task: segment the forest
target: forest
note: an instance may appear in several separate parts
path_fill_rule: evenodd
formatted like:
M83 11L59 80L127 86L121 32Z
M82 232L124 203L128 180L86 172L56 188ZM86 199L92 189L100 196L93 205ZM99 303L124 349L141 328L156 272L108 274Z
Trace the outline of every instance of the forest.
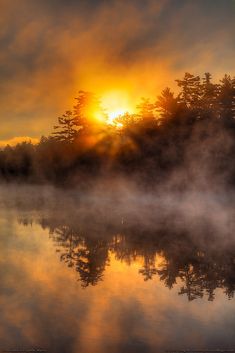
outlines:
M109 123L108 117L102 106L101 101L93 92L80 91L75 99L76 103L72 109L65 112L58 120L49 136L42 136L39 143L35 145L28 142L22 142L13 147L8 145L0 150L0 182L51 183L60 186L75 186L85 189L93 184L95 180L113 179L118 176L131 178L145 187L169 183L171 187L179 189L194 186L205 188L209 185L230 187L235 185L235 79L227 74L217 83L213 83L211 73L206 73L201 77L186 73L183 78L176 80L178 87L177 95L168 86L153 100L143 97L136 108L136 114L126 113L115 118L113 122Z

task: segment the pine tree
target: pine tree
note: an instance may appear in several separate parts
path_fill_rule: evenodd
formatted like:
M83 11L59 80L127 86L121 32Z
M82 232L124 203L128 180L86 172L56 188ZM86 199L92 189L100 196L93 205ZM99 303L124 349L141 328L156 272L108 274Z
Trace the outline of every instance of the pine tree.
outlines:
M77 137L82 127L78 122L77 118L75 117L71 111L67 111L62 115L63 116L58 118L59 125L53 126L56 131L52 133L53 137L58 141L70 143L73 143L74 141Z
M118 128L120 127L129 128L135 126L135 125L138 121L138 118L136 114L131 114L127 112L115 118L114 122Z
M154 118L154 104L150 103L150 100L147 98L141 98L141 103L137 105L138 113L141 118L146 119L150 119Z
M186 72L184 77L183 80L176 80L177 83L181 90L179 97L180 98L180 102L186 105L186 107L193 109L197 109L199 107L200 101L201 85L200 78L199 76L195 76L187 72Z
M201 99L200 103L201 109L201 117L210 116L214 116L214 117L218 115L218 105L217 101L218 95L218 85L211 82L211 79L212 75L208 72L206 72L203 77L202 79L201 92Z
M157 97L157 101L155 103L155 108L158 113L159 113L161 118L165 119L169 119L175 115L179 107L178 97L177 99L176 97L175 99L174 94L167 86L161 93L161 95Z
M107 117L101 105L99 98L94 94L90 92L83 91L79 91L79 94L77 98L76 97L77 103L74 107L74 116L75 118L82 127L82 133L90 133L96 126L96 129L99 124L105 123L104 122L107 118Z
M235 78L232 79L230 75L225 74L225 75L221 81L220 81L218 98L219 109L220 117L226 120L234 119L235 115Z
M139 128L141 128L144 135L144 131L150 131L151 129L155 129L155 128L158 124L157 120L154 115L154 104L150 103L150 100L147 98L141 98L141 102L137 105L137 115L139 118L138 122Z

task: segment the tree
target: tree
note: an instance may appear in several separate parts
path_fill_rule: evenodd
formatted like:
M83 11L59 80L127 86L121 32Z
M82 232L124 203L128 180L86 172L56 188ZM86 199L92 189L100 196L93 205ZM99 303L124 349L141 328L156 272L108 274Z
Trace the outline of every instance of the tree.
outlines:
M143 119L153 119L154 117L154 104L150 103L150 100L147 98L143 98L142 96L141 100L141 104L140 102L137 106L139 116Z
M206 72L203 77L202 80L201 88L200 107L200 118L217 117L218 115L218 104L217 100L218 96L218 85L211 82L211 74L208 72Z
M138 116L135 114L131 114L127 112L121 115L120 115L114 119L114 124L115 124L117 128L121 128L121 130L125 130L130 129L134 127L138 121Z
M198 108L200 100L201 85L199 76L195 76L187 72L186 72L184 77L182 81L178 79L176 81L178 85L181 89L181 92L179 96L181 102L187 106L189 108L193 109Z
M97 126L103 125L107 117L102 107L99 99L96 95L91 92L82 91L80 90L77 99L76 97L77 103L74 107L74 116L79 125L82 126L82 133L89 134L97 128Z
M235 117L235 78L232 79L230 75L225 75L221 81L220 80L221 83L219 87L219 91L218 100L220 117L225 118L223 119L229 120Z
M154 131L158 124L156 117L154 115L154 104L150 103L150 100L146 98L141 98L141 102L137 106L138 113L137 115L139 116L138 125L140 129L141 131L142 129L142 135L144 136L146 132L148 133Z
M73 143L75 139L76 139L78 135L80 130L82 129L82 125L80 125L76 117L75 117L71 111L67 111L62 115L64 116L58 118L59 125L53 127L56 131L52 133L52 134L57 141L65 142L69 143Z
M174 97L174 93L167 87L162 91L160 96L157 97L157 101L155 103L155 107L157 112L160 114L161 118L165 119L169 119L173 116L174 116L177 111L179 107L179 103L178 98L176 98Z

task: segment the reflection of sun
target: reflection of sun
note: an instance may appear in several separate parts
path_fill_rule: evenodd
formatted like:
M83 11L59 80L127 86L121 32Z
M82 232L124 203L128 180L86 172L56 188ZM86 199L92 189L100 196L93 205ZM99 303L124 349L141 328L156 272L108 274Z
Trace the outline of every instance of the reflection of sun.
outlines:
M123 91L112 91L104 94L102 99L102 103L108 116L108 121L106 121L110 124L113 124L115 119L119 116L125 114L123 113L129 112L129 113L133 112L133 106L131 103L127 93Z

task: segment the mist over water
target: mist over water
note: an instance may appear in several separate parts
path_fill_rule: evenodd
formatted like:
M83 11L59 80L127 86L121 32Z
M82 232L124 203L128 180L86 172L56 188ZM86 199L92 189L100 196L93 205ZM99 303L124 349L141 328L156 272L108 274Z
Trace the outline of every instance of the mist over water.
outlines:
M235 201L235 195L233 191L221 189L213 190L196 189L181 191L171 190L166 187L145 191L127 180L118 179L111 181L97 183L94 187L85 192L75 188L67 189L58 188L51 186L21 185L10 184L1 186L0 193L0 208L13 210L20 215L25 213L27 217L34 216L38 219L45 217L53 217L69 225L80 224L84 229L84 236L89 232L89 228L93 223L98 237L100 232L100 226L103 230L112 227L120 227L119 232L126 227L136 227L150 233L164 229L173 233L187 232L191 240L199 242L204 238L213 239L229 245L233 242L234 220L235 211L234 207Z
M234 194L221 189L217 192L196 190L174 191L167 187L146 192L124 179L98 183L85 193L78 189L63 189L50 186L20 185L2 185L0 192L1 252L1 287L2 327L0 334L1 349L40 347L52 352L163 352L167 349L198 349L233 348L235 344L233 332L235 308L233 299L235 288Z

